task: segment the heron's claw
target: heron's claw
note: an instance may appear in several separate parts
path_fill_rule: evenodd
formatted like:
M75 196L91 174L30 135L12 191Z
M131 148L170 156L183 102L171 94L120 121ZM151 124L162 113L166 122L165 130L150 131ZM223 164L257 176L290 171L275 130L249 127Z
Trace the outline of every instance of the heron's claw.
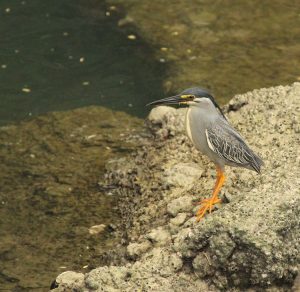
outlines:
M196 215L196 220L199 221L203 218L207 211L209 211L209 213L211 213L213 208L214 208L214 205L221 202L221 201L217 196L208 199L204 199L198 203L201 205L201 206L197 212Z

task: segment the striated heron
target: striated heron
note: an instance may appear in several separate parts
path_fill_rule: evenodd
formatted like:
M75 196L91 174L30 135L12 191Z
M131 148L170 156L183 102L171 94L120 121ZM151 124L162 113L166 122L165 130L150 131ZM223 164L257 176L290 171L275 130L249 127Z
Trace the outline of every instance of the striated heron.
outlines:
M260 173L260 169L263 164L262 159L249 148L244 140L240 135L229 123L212 95L207 91L198 87L186 89L178 95L161 99L150 103L147 105L160 105L183 104L188 106L185 122L187 135L197 150L207 156L216 165L217 175L217 179L213 190L213 194L211 198L200 201L200 207L196 215L198 221L209 211L210 214L215 204L222 202L218 196L221 188L224 183L225 179L224 169L226 165L238 167L243 167Z

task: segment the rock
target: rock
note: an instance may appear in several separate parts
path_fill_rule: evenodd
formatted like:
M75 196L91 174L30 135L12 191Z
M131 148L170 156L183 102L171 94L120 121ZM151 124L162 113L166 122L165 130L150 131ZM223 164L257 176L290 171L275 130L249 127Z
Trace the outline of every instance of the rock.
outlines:
M228 119L239 130L253 150L261 155L265 163L260 176L246 169L227 168L228 179L223 189L229 196L229 203L222 202L218 209L207 215L198 223L190 212L193 208L192 199L194 194L211 190L213 179L210 175L212 166L194 150L181 133L175 131L168 139L146 143L142 150L138 150L131 163L136 164L137 171L120 176L114 175L115 182L120 188L120 210L128 238L132 244L139 243L142 238L146 238L153 243L153 247L145 251L134 263L116 267L101 267L86 274L82 289L112 289L126 291L142 290L151 291L235 291L287 291L291 289L295 278L300 264L300 240L299 159L299 134L295 125L299 124L299 115L295 115L300 110L300 83L296 83L291 86L280 86L273 88L257 90L235 97L231 102L232 110L228 110ZM174 161L179 164L196 163L200 162L208 169L201 179L194 180L191 187L184 185L173 188L162 183L167 169L175 165ZM185 115L177 111L164 127L172 129L175 115ZM212 286L207 286L204 279Z
M260 149L261 155L264 159L265 166L260 177L243 170L236 170L237 184L229 191L234 195L235 200L225 205L221 205L219 209L211 215L207 216L200 224L195 224L190 237L178 237L176 244L178 251L193 259L196 250L211 253L213 265L222 279L226 278L228 283L232 282L235 286L243 287L254 285L267 286L278 281L285 283L292 283L299 262L300 240L299 218L300 214L300 201L297 197L299 186L299 166L295 164L299 152L296 148L295 141L298 139L290 121L287 117L294 116L295 110L300 107L300 84L294 84L293 87L278 87L273 89L257 91L246 95L247 109L243 107L237 112L231 112L231 120L239 125L239 129L252 147ZM284 129L284 143L280 143L281 139L280 129ZM270 104L276 104L271 111L268 109ZM242 172L244 179L238 178ZM265 138L257 140L262 134ZM251 126L251 135L247 131ZM253 117L261 122L256 123ZM214 278L214 282L219 281Z
M105 230L106 226L105 224L101 224L99 225L95 225L89 228L89 232L92 236L93 235L101 233Z
M186 291L216 291L212 289L209 289L206 283L195 278L194 279L188 278L179 273L183 265L182 260L176 255L168 253L170 252L166 249L160 248L155 248L148 253L147 256L143 257L143 261L138 261L131 265L127 265L122 267L116 267L114 266L97 268L86 274L84 287L90 291L135 291L164 291L168 292L181 291L183 286Z
M185 112L185 109L177 110L175 108L168 106L159 106L153 108L148 116L147 120L147 124L149 128L158 138L162 138L164 139L168 137L173 136L177 133L184 132L185 128L184 123L184 115L181 113Z
M201 253L199 253L194 259L192 264L196 274L201 278L214 275L215 269L212 265L212 263L210 259L210 255L203 252Z
M143 254L148 250L150 249L151 245L152 244L148 241L145 241L141 243L130 243L127 247L127 252L130 258L136 258L142 254Z
M157 246L162 246L167 244L171 242L171 237L170 233L166 229L162 227L158 227L157 229L153 229L150 233L146 235L146 238L150 240L152 242Z
M187 214L185 213L178 213L176 217L171 219L170 222L172 224L178 226L182 225L185 221L187 217Z
M183 228L185 229L181 229L178 233L175 238L173 247L175 251L179 253L183 258L194 258L196 255L196 253L192 250L194 245L193 244L191 241L191 239L193 235L193 229L191 228Z
M125 282L130 276L129 270L125 267L118 267L113 266L109 267L101 267L93 270L89 273L87 275L85 278L85 286L90 290L88 291L99 290L112 292L115 291L115 292L119 291L117 289L121 283Z
M298 274L294 282L292 289L293 292L299 292L300 290L300 274Z
M215 255L215 260L221 265L225 263L228 258L232 255L233 251L236 246L235 242L232 240L228 233L222 233L211 236L209 244L210 248L211 249L212 249L211 253Z
M162 125L168 121L168 119L173 118L176 112L176 109L172 107L168 106L160 106L152 108L148 116L148 120L154 125Z
M56 292L71 291L76 291L81 288L84 282L84 274L71 271L66 271L61 274L56 278L55 283L53 286L54 288L50 290Z
M164 174L164 181L171 185L178 187L183 187L186 189L188 189L192 187L194 182L201 177L202 172L203 172L196 163L178 163L171 168L166 170Z
M125 26L130 25L135 21L129 16L127 16L123 18L118 21L118 26L122 27Z
M178 213L183 212L187 212L192 210L193 208L192 201L193 203L193 198L189 196L183 196L176 199L175 199L168 204L167 209L168 213L174 217L177 216Z

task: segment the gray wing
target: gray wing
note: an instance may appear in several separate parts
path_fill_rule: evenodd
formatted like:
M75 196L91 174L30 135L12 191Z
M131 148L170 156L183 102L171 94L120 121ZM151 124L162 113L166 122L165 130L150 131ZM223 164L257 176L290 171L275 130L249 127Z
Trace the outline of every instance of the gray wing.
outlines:
M240 166L246 167L250 167L256 171L256 172L260 173L260 168L263 162L246 144L238 133L226 122L220 120L212 127L206 129L206 136L209 148L221 157L226 160Z

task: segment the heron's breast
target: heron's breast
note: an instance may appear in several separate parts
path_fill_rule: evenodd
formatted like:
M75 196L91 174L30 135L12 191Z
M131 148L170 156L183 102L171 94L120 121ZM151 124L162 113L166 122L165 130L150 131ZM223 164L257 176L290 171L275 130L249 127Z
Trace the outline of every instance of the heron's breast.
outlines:
M194 144L194 143L191 130L191 110L190 106L187 110L185 120L185 126L187 134L192 143Z
M203 153L206 154L210 151L209 150L205 133L205 129L207 128L207 124L208 120L205 116L207 115L204 111L190 107L187 111L186 115L186 119L185 123L186 127L186 131L189 138L196 148Z

